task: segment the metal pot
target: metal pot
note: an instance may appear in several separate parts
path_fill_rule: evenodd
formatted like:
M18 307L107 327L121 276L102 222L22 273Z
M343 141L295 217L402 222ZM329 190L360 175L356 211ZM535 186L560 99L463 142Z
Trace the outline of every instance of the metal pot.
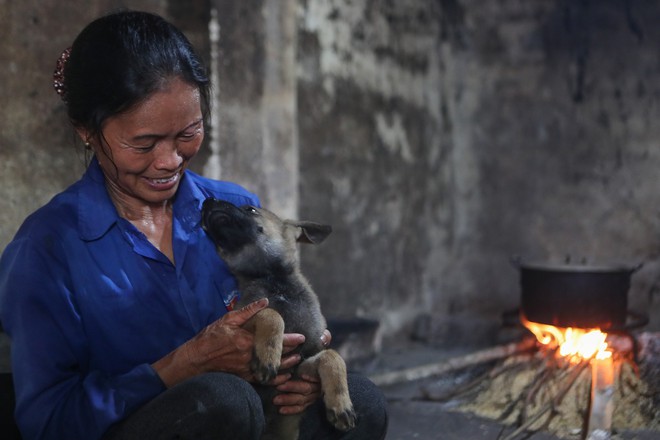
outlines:
M633 265L615 264L610 265L560 264L524 262L519 258L514 257L511 262L520 270L521 302L521 312L527 320L562 327L614 329L625 328L628 312L628 292L631 282L631 275L640 268L642 264Z

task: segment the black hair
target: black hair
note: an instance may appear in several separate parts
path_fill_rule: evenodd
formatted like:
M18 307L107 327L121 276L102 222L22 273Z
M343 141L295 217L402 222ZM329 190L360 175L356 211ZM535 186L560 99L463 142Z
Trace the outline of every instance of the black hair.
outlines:
M120 11L97 19L85 27L73 43L70 56L64 67L64 76L68 115L74 126L86 129L91 136L99 136L106 119L130 109L164 86L167 81L177 77L187 83L198 87L203 115L207 116L209 109L209 94L210 82L203 64L189 41L181 31L161 17L150 13L133 11Z

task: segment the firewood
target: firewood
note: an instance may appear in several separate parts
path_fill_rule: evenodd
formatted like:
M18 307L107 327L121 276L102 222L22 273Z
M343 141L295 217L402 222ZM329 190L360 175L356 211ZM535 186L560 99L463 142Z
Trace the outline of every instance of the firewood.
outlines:
M535 347L536 343L535 338L527 338L519 342L493 347L439 362L410 368L397 371L388 372L369 377L376 385L381 386L392 385L398 383L422 379L433 376L443 374L463 368L501 359L512 355L531 350Z

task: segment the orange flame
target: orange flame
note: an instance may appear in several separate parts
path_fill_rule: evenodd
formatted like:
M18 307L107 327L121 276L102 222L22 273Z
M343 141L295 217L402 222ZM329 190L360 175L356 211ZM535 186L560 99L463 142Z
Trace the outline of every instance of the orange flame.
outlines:
M530 330L541 344L559 348L558 352L558 356L566 358L573 362L578 362L585 358L606 359L612 357L612 351L610 350L606 341L607 333L603 333L598 329L563 328L529 321L521 315L521 320L524 326Z

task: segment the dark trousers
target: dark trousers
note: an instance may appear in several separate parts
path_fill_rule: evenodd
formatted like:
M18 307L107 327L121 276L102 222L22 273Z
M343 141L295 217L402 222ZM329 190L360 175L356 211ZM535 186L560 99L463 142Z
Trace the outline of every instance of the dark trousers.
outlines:
M122 422L112 427L102 440L184 439L215 440L258 440L264 430L265 418L259 395L249 383L233 375L221 373L208 373L189 380L167 390L139 409ZM372 440L383 440L387 430L386 402L382 394L374 384L362 376L349 374L348 381L351 398L358 417L357 427L347 433L338 432L327 422L322 399L306 409L301 423L300 440Z

